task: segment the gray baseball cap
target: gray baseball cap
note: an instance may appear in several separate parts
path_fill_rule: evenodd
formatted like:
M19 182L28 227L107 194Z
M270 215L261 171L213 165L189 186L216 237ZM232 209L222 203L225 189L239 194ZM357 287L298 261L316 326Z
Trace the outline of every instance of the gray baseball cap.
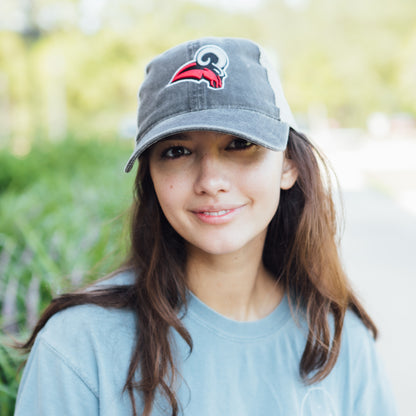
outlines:
M139 91L138 126L135 149L125 167L125 172L130 172L135 161L145 150L163 138L176 133L195 130L211 130L240 137L254 143L276 151L285 151L290 126L295 126L294 119L283 93L278 75L269 63L264 52L260 46L249 40L237 38L220 38L210 37L183 43L159 55L148 64L144 81Z

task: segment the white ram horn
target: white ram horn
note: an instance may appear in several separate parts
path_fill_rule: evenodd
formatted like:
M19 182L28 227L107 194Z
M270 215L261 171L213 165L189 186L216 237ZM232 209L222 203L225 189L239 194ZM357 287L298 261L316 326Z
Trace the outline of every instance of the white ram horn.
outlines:
M211 53L218 57L218 62L214 63L215 66L222 70L227 66L228 62L228 58L225 52L219 47L215 45L209 45L202 47L197 51L196 56L196 61L199 65L204 66L210 63L210 58L203 59L207 54Z

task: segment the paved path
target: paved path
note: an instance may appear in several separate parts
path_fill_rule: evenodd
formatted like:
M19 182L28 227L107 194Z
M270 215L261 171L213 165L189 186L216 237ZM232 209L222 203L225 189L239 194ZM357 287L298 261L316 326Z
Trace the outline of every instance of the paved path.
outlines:
M416 372L416 210L416 138L373 139L345 131L340 134L329 132L325 135L318 134L321 140L318 144L333 164L343 190L344 201L345 229L342 244L342 252L344 264L355 289L380 330L378 348L386 367L396 398L400 416L416 416L416 406L413 401L416 396L416 383L414 379Z
M416 277L416 217L406 211L394 200L376 191L369 189L344 193L344 203L346 222L342 248L344 263L354 286L380 330L379 349L385 363L398 404L400 416L414 416L416 411L413 399L416 395L416 383L413 378L416 371L416 315L415 311Z

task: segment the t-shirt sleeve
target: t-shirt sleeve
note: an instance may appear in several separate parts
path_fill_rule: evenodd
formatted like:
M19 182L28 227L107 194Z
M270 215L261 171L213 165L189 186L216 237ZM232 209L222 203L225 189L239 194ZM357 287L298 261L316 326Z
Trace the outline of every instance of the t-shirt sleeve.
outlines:
M99 414L99 404L98 395L84 378L50 345L42 338L38 337L27 361L19 388L14 416L55 416L60 414L68 416L93 416Z
M362 337L362 341L354 361L355 361L356 384L355 389L354 416L366 416L370 415L385 416L397 416L397 412L391 387L382 361L376 348L374 339L367 333L365 337Z

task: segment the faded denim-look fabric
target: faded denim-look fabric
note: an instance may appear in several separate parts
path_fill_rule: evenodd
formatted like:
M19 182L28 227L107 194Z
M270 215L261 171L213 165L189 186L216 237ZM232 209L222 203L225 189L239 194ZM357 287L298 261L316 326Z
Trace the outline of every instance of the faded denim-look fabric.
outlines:
M150 62L146 70L146 76L139 92L138 129L135 149L125 168L126 172L130 171L134 162L145 149L166 136L181 132L195 130L211 130L234 135L276 151L285 151L290 126L295 127L292 114L283 93L278 75L268 62L264 52L256 43L245 39L231 38L205 38L181 44L163 53Z

